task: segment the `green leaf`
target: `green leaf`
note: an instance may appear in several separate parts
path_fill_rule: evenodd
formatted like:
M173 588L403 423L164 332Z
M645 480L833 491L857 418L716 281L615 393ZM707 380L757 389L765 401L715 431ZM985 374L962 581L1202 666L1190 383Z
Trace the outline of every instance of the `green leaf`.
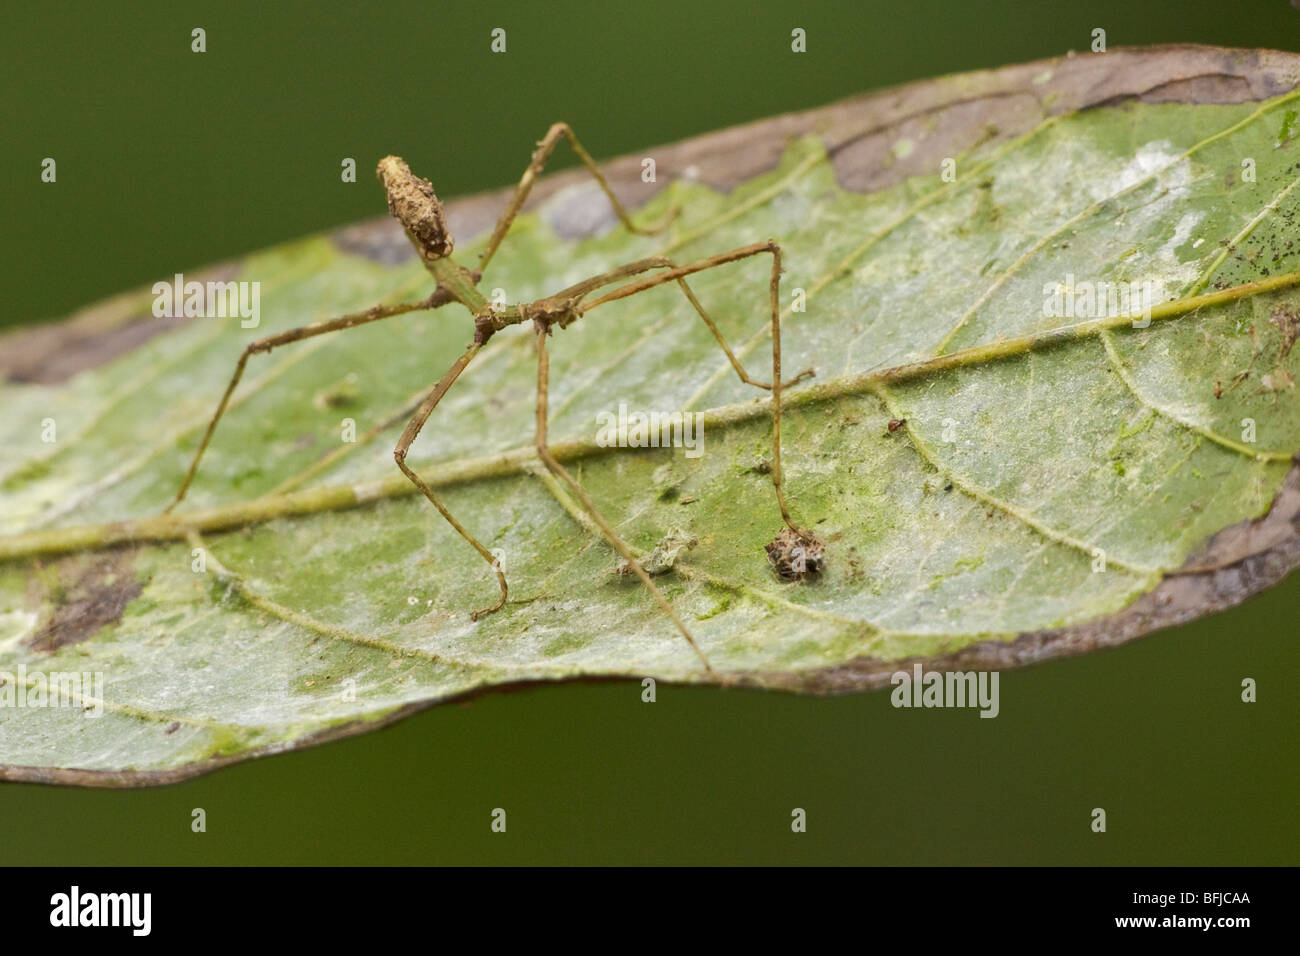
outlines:
M659 184L640 184L637 156L611 164L611 176L632 202L671 181L638 216L682 208L670 233L645 239L616 228L601 195L573 172L552 179L536 212L520 220L480 286L526 302L624 262L666 251L682 262L774 236L785 250L784 304L801 288L808 308L785 315L784 367L817 369L813 383L788 392L782 460L792 512L826 542L826 570L801 582L778 579L764 548L782 526L771 487L767 395L743 384L672 285L598 309L552 339L551 432L557 453L646 562L727 683L821 692L880 687L899 666L998 668L1105 645L1242 599L1295 566L1299 484L1287 475L1300 444L1298 368L1300 156L1292 136L1294 56L1171 47L1066 59L936 80L656 151ZM504 684L595 676L707 682L695 655L531 451L536 359L531 337L514 328L492 340L434 414L409 459L479 539L504 552L512 602L477 624L468 615L496 594L488 569L392 466L403 413L463 349L473 327L459 306L417 312L255 356L179 516L161 517L242 347L253 338L363 307L427 296L430 279L385 221L264 251L213 274L261 283L261 327L226 319L152 319L149 290L118 297L57 328L2 339L10 382L0 388L0 702L0 778L113 785L168 782L230 762L377 727L422 706ZM692 285L754 376L768 379L767 262L755 259L699 274ZM704 412L703 450L600 448L596 415L628 409ZM1045 315L1045 300L1092 282L1161 284L1149 328L1115 317ZM461 262L470 263L498 196L448 204ZM90 675L69 706L13 705L58 675Z

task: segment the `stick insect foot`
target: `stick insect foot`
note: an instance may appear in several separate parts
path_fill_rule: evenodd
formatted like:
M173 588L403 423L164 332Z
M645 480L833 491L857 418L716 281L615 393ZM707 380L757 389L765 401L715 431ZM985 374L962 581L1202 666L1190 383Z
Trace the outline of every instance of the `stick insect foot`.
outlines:
M794 386L807 379L815 377L815 369L809 368L804 370L791 379L782 381L782 389L786 389ZM752 380L747 380L750 385L766 390L772 390L772 384L769 382L760 382Z
M501 590L500 596L497 602L490 606L474 610L470 614L470 620L476 622L495 613L503 608L506 603L508 591L504 577L498 571Z
M791 380L782 383L782 388L788 388L798 384L802 381L815 377L815 369L811 367L800 372Z

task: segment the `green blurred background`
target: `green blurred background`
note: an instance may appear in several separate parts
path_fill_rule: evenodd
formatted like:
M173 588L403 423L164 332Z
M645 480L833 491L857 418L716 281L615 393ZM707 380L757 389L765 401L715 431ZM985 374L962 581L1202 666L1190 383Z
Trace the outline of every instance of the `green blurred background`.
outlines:
M153 791L94 792L21 785L0 786L4 863L988 863L1295 864L1300 855L1296 612L1300 575L1238 609L1106 652L1002 674L1002 715L983 721L972 711L894 711L884 693L829 699L661 686L657 704L641 704L639 684L549 686L433 709L377 734L235 767L189 783ZM367 169L389 151L412 158L446 197L513 183L549 122L565 118L600 158L918 78L1089 49L1091 29L1104 27L1110 47L1177 41L1297 49L1300 15L1286 0L1099 2L857 2L426 3L236 3L10 6L0 38L5 84L0 178L5 300L0 326L53 318L105 295L293 237L383 213L382 196ZM58 185L39 183L40 160L57 158ZM491 28L508 30L508 54L489 53ZM1240 703L1240 680L1259 680L1259 703ZM358 183L339 182L343 156L358 159ZM808 54L788 52L794 26L808 31ZM808 810L808 833L790 833L791 808ZM1090 832L1090 810L1108 810L1109 833ZM508 810L509 832L489 832L492 808ZM208 833L189 832L193 807L207 809ZM190 30L207 29L207 53L190 53Z

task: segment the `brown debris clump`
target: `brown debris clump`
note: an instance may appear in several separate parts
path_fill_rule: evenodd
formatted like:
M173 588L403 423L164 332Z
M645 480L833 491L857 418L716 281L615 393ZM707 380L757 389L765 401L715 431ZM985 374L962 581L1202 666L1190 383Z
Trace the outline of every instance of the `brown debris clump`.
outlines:
M815 534L805 530L796 531L787 526L765 547L768 555L779 577L789 581L803 580L822 571L826 561L824 544Z

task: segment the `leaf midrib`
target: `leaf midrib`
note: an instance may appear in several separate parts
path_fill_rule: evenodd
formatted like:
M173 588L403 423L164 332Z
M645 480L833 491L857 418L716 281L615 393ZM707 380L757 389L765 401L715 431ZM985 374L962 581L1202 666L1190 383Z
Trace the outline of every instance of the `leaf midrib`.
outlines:
M182 539L189 531L225 531L278 518L353 507L376 500L415 493L414 487L398 472L378 478L264 497L203 510L90 526L78 526L0 536L0 560L39 554L62 553L133 542ZM794 407L874 391L886 386L957 368L1019 356L1042 347L1083 340L1133 321L1125 314L1055 328L881 370L846 376L790 392L782 406ZM440 464L426 479L436 487L528 472L537 460L535 448L530 445L489 456L455 459ZM1173 320L1196 313L1200 308L1300 285L1299 271L1165 304L1151 310L1151 321ZM770 398L718 407L702 413L705 427L724 427L770 414ZM618 448L601 446L592 439L569 439L550 443L553 452L562 462L624 451ZM1017 510L981 489L979 497L1015 516ZM1256 459L1284 454L1262 450L1254 455ZM1151 568L1140 573L1169 572L1173 568Z

